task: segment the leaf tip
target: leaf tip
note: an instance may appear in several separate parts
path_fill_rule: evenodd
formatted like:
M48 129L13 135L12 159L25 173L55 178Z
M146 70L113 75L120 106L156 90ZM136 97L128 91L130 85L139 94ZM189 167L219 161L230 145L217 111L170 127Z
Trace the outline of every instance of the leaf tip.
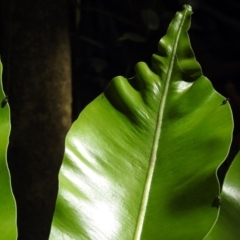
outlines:
M186 4L183 5L183 10L191 11L192 13L192 7L190 5Z

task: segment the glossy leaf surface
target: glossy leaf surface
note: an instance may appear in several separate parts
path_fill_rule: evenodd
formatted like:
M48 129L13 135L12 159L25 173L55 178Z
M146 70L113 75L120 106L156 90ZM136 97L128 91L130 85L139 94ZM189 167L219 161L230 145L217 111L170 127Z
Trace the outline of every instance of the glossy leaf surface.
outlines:
M227 173L225 178L221 195L221 205L219 217L213 229L210 233L205 239L208 240L216 240L221 239L238 240L240 237L240 228L239 230L240 222L240 171L239 173L240 167L240 153L238 153L230 167Z
M191 10L190 6L184 6L183 10L177 13L170 25L166 35L160 40L157 53L152 56L152 68L141 62L135 66L136 76L130 80L123 77L114 78L103 94L94 100L80 115L67 135L65 155L59 176L60 186L50 239L124 240L195 239L203 239L214 223L218 213L218 208L211 207L215 197L219 192L219 187L216 176L216 170L228 153L232 131L232 117L230 108L228 103L223 103L224 98L214 90L209 80L205 78L191 48L187 31L190 25Z
M0 239L9 240L15 240L17 235L16 230L16 216L15 201L12 193L10 181L10 176L7 164L6 157L8 143L9 139L10 129L10 112L6 97L3 91L2 85L2 81L0 78L0 104L1 102L0 111ZM2 73L2 65L0 61L0 77Z

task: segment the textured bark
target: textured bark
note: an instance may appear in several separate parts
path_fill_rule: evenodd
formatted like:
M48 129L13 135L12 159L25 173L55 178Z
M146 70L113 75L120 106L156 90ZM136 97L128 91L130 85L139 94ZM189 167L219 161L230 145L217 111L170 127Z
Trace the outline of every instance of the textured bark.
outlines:
M12 179L13 190L17 204L17 220L20 240L29 240L48 239L57 191L57 176L64 150L64 140L71 123L71 92L70 53L67 10L67 0L37 0L33 1L27 0L14 0L11 15L11 51L8 66L10 70L9 101L10 101L12 126L8 158Z

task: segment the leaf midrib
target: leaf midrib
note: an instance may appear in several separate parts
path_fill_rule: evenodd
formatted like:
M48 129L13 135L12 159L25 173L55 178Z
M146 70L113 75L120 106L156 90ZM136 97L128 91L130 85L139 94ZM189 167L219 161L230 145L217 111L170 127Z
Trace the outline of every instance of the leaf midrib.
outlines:
M157 158L157 154L161 132L161 128L162 126L164 109L171 79L173 66L174 66L174 62L177 50L179 39L179 37L181 33L183 24L185 20L187 14L187 10L186 10L183 15L177 35L174 42L174 46L170 59L171 59L167 73L166 79L165 83L162 97L160 100L160 104L159 108L157 121L154 138L153 143L152 151L150 157L150 162L148 170L147 175L146 181L143 193L139 215L137 220L137 224L134 237L134 240L140 240L144 222L144 220L146 212L148 200L151 187L151 184L153 177L154 170Z

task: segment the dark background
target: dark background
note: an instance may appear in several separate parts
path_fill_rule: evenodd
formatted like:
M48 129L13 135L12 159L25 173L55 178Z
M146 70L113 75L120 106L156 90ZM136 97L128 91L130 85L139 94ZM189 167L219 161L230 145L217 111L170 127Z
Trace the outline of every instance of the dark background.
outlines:
M71 73L65 77L72 84L72 105L68 105L71 111L70 121L74 121L85 106L104 90L106 86L113 77L120 75L127 77L134 77L134 65L141 60L150 63L151 55L156 52L159 39L165 34L168 26L176 11L181 10L182 3L188 3L193 6L192 25L189 33L193 49L197 59L202 67L204 75L210 79L215 89L231 101L235 124L233 143L228 159L220 169L221 182L233 158L240 147L240 83L239 78L240 62L239 58L240 50L239 40L240 28L240 2L236 0L220 1L212 1L194 0L190 1L172 0L72 0L47 1L13 0L2 0L0 6L0 52L4 70L3 77L4 89L9 98L12 115L12 130L10 139L9 162L12 178L13 189L18 206L18 217L19 239L47 239L49 232L57 188L57 172L60 166L64 147L64 137L70 124L66 124L63 130L56 129L56 133L62 132L57 150L50 146L48 141L50 135L54 140L52 144L56 144L55 137L52 133L52 128L46 128L52 121L52 126L57 125L56 120L61 116L52 114L56 110L56 106L50 105L60 99L64 100L57 104L61 106L66 102L70 102L69 97L66 101L62 97L68 94L61 90L62 96L57 91L55 85L47 86L39 101L37 97L41 91L37 86L34 94L35 80L30 77L28 86L25 76L29 75L29 69L36 74L34 69L49 56L53 54L54 46L64 40L65 47L61 48L62 55L45 63L45 67L50 69L42 79L41 84L45 82L48 76L69 66ZM40 123L31 121L34 113L41 112L46 116L46 106L50 106L48 117ZM34 149L32 142L32 135L40 136L36 141L40 146L46 138L46 146L44 150ZM19 108L27 109L28 104L36 101L36 112L29 111L18 113ZM39 156L28 156L29 146L32 146L31 152L39 152ZM47 159L41 155L52 151L54 156ZM26 142L26 148L19 150L18 142ZM26 34L24 38L16 34L20 28ZM33 21L35 25L28 29L24 24ZM60 33L58 39L53 37L64 29L65 33L64 38ZM22 97L22 89L26 89L27 97ZM23 118L23 124L19 124L19 118ZM34 29L42 34L38 36ZM69 44L69 55L66 49ZM38 126L29 131L32 126ZM70 41L66 40L66 33ZM58 72L57 77L63 74ZM29 62L24 60L29 57ZM39 27L43 25L49 28ZM71 61L67 60L71 55ZM25 135L18 133L22 131Z

